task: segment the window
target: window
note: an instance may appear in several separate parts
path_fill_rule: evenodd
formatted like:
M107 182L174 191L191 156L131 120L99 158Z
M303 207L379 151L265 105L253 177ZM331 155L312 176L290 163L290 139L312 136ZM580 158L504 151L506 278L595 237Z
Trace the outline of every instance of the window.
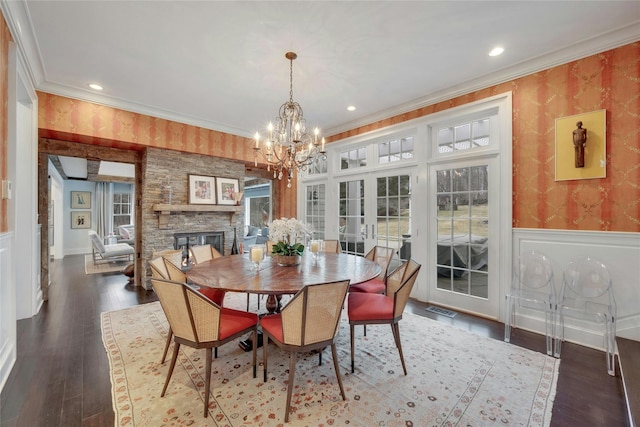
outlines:
M116 230L118 226L132 224L133 222L131 204L131 193L113 193L113 229Z
M453 126L439 129L437 135L438 153L442 154L451 153L455 151L462 151L469 150L480 147L485 147L489 145L490 122L488 118L484 118L476 121L460 124Z
M365 167L367 165L366 152L366 148L359 148L351 150L340 153L341 166L341 170L353 169L361 167Z
M313 237L315 239L325 239L325 201L326 199L325 184L306 185L306 194L305 199L306 215L305 222L311 226L314 232Z
M378 144L378 162L381 164L404 160L409 160L413 159L413 152L414 142L413 137L409 137L383 142Z
M319 157L317 160L307 167L307 174L310 175L314 175L323 174L327 173L327 158L325 157Z

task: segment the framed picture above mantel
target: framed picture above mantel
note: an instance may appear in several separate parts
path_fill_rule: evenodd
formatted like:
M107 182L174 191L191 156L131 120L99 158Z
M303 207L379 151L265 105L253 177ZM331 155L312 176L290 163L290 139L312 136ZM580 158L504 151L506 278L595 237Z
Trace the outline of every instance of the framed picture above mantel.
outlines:
M193 204L216 205L216 189L215 185L216 181L216 177L197 175L189 175L189 204Z
M236 196L239 192L239 180L231 178L222 178L218 177L216 180L217 184L218 204L223 205L234 205L237 203Z

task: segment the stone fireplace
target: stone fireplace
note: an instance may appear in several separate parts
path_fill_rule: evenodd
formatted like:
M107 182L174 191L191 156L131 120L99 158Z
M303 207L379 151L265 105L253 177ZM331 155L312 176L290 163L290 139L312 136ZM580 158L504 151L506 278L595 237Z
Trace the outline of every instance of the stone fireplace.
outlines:
M189 249L191 246L204 245L209 244L222 254L224 254L224 231L204 231L201 232L174 233L174 249L182 249L182 265L186 267L192 263L191 256Z

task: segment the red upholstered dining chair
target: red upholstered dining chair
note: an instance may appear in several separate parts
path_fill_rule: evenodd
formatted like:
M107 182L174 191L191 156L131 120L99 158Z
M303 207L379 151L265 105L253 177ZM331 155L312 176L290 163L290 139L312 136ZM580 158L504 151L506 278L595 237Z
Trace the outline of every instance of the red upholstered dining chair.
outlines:
M374 246L365 256L366 259L373 261L379 265L382 271L377 277L362 283L351 285L349 291L353 292L376 293L380 294L385 292L386 279L390 262L394 254L394 249L388 247L378 246Z
M187 285L166 280L151 279L153 286L174 335L174 347L172 359L161 395L162 398L165 394L173 372L181 344L197 349L206 348L205 376L204 417L207 417L210 389L212 357L212 348L216 348L251 331L254 343L257 337L258 316L253 313L221 307ZM256 378L256 348L253 352L253 377Z
M283 350L290 352L289 377L284 421L288 423L295 372L297 353L324 349L327 345L331 347L335 371L342 398L346 400L339 369L335 341L339 328L339 323L342 309L348 289L349 280L336 282L305 286L293 297L280 313L263 317L260 322L263 332L263 350L264 382L267 381L268 362L267 349L270 340Z
M350 292L348 298L348 315L350 327L351 353L351 371L354 372L354 325L383 324L390 324L396 346L398 350L404 374L407 375L401 344L399 326L399 322L402 318L403 313L421 266L411 258L387 276L386 293L381 294L358 292Z

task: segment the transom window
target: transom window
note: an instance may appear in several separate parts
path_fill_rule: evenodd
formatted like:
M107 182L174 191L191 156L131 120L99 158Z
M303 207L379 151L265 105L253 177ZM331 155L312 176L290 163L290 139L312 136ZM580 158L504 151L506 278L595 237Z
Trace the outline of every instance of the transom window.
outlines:
M489 118L484 118L479 120L439 129L437 137L438 153L442 154L451 153L457 151L462 151L471 150L475 148L484 147L488 146L490 141L490 123Z
M340 153L341 166L341 170L352 169L363 167L366 167L367 163L366 152L366 148L362 147Z
M310 175L324 174L327 173L327 159L325 158L320 158L307 167L307 174Z
M412 136L407 138L402 138L384 142L378 144L378 162L381 164L404 160L411 160L414 156L413 149L414 151L414 140Z

